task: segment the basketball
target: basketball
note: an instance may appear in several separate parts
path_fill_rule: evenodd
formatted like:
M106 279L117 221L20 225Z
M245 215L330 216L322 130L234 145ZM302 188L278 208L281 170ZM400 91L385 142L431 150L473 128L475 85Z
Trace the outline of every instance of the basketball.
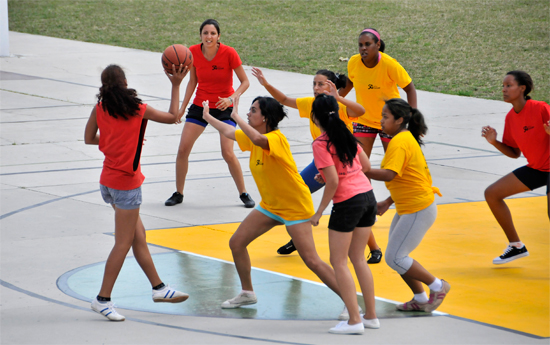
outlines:
M192 54L189 49L185 46L180 44L173 44L165 49L162 55L162 59L161 60L164 70L170 74L172 74L172 65L173 63L178 69L180 64L184 66L191 66L193 62Z

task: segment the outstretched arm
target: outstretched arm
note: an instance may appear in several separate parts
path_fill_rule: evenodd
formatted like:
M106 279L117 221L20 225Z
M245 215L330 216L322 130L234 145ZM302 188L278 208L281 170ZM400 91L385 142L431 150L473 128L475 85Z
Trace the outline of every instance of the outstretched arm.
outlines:
M233 119L245 134L251 140L253 144L262 148L262 149L269 150L269 142L267 137L259 132L245 121L238 115L238 105L240 100L240 96L236 96L234 103L233 111L231 116Z
M340 95L337 91L335 84L331 81L327 79L327 84L329 85L330 91L325 91L325 94L331 95L340 103L346 106L347 112L348 117L359 117L365 114L365 108L360 104L354 101L345 98Z
M268 83L261 70L253 66L252 70L252 74L257 78L259 82L278 102L286 106L293 108L297 108L296 98L292 98L288 97L283 93Z
M520 148L514 148L507 145L497 140L497 133L495 129L489 126L483 126L482 129L482 136L492 145L498 150L505 155L511 158L519 158L521 154Z
M170 107L168 112L161 111L154 108L148 104L144 115L144 119L149 119L156 122L163 123L177 123L179 120L179 110L178 112L179 103L180 85L182 81L188 73L188 66L184 67L181 64L176 71L176 65L172 65L173 72L174 73L170 74L165 71L165 73L169 79L172 84L171 99Z
M215 118L209 113L209 101L207 100L203 102L203 119L209 123L223 135L229 139L236 140L235 136L235 132L236 128Z

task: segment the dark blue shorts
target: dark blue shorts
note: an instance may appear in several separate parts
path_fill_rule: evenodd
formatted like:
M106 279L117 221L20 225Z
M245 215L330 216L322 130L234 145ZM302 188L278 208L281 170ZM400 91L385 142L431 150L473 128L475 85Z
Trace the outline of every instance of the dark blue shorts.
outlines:
M373 226L376 220L377 204L373 191L371 190L367 192L359 194L349 199L339 203L333 204L331 215L329 220L328 229L341 232L351 232L357 227L368 227Z
M186 122L190 122L204 127L208 126L208 122L203 119L203 107L192 104L188 109L188 113L186 117ZM215 118L236 128L236 123L231 117L233 107L230 107L223 111L215 108L210 108L210 114Z
M546 185L547 186L546 193L549 194L550 184L550 172L546 172L535 169L525 166L523 166L513 171L513 174L525 185L531 190L539 188Z

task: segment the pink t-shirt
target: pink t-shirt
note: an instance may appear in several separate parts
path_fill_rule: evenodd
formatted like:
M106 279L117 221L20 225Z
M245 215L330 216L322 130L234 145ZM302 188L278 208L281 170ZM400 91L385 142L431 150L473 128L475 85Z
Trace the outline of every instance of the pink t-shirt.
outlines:
M203 100L209 100L211 106L219 101L219 97L225 98L230 96L234 93L233 84L233 70L243 64L235 49L220 43L219 48L214 58L209 62L202 53L201 44L194 45L189 48L192 53L194 59L193 64L196 70L198 86L193 104L202 107Z
M338 187L333 198L333 203L337 203L345 201L359 194L373 190L370 182L362 171L362 166L359 159L359 154L362 150L361 146L357 144L358 150L353 162L352 166L344 166L337 156L334 146L330 146L330 153L327 149L327 142L328 138L325 132L312 143L315 165L320 172L323 178L326 178L322 169L331 166L335 166L339 179Z

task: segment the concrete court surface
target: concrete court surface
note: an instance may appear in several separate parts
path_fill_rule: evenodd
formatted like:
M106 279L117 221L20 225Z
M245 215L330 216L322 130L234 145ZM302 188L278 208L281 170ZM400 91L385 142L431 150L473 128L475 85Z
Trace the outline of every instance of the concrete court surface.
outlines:
M113 215L109 206L103 203L98 191L98 183L103 157L96 146L83 145L83 131L100 85L99 73L110 63L120 64L126 70L129 86L136 89L145 102L160 109L168 109L171 84L162 72L159 53L10 32L10 57L0 58L1 228L1 344L154 344L173 343L196 344L256 344L261 343L308 344L418 343L430 344L549 344L549 339L450 316L382 319L382 329L367 332L362 336L337 336L326 333L336 320L271 320L192 316L145 312L129 309L118 310L128 318L124 323L109 322L89 309L89 303L65 294L58 288L57 280L69 271L105 261L112 246ZM182 126L149 123L142 158L142 169L146 177L141 215L147 230L240 222L250 212L243 207L219 151L218 134L209 127L199 139L192 152L184 203L172 208L164 207L163 202L174 190L174 162ZM524 158L513 160L502 156L480 136L481 125L491 124L502 135L504 116L511 106L503 102L446 95L419 91L419 106L427 118L429 129L424 149L434 181L444 194L437 202L443 204L483 200L483 191L490 183L526 162ZM298 117L295 110L289 109L289 118L281 122L281 129L289 140L299 171L312 160L308 122ZM311 76L270 70L263 70L271 83L293 97L311 96ZM268 94L250 74L250 67L244 66L252 84L241 100L241 115L255 96ZM258 203L259 195L248 168L248 154L240 152L236 144L235 151L241 162L248 190ZM378 142L371 158L373 166L378 166L384 154ZM383 184L373 183L377 198L385 198L388 194ZM516 197L544 196L544 189L539 189ZM163 247L150 246L153 255L171 252ZM507 244L504 235L498 234L503 247ZM312 196L317 206L322 193Z

